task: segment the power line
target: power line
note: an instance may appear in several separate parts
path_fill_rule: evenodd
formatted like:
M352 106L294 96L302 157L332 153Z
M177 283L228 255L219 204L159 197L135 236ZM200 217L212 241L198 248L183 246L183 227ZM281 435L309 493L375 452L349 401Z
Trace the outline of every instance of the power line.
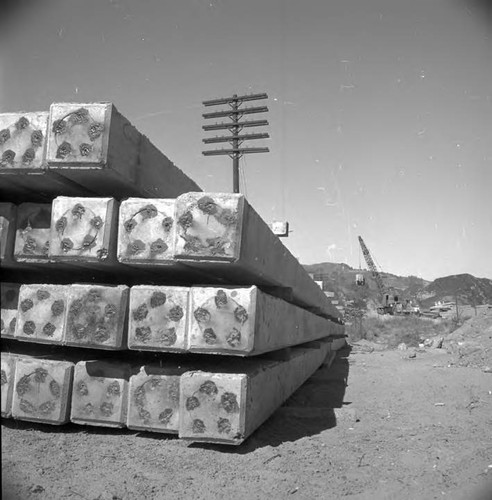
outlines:
M261 133L239 134L244 127L251 127L268 125L268 121L264 120L248 121L241 121L242 117L247 114L263 113L268 111L267 106L247 107L240 107L246 102L268 98L266 93L239 96L235 94L231 97L219 98L201 102L205 107L228 104L230 109L201 114L205 119L218 118L224 118L228 117L231 121L201 126L204 131L219 130L229 130L231 135L227 136L217 136L213 138L206 138L202 140L205 144L210 144L224 142L229 142L232 147L213 150L204 151L201 153L205 156L227 155L231 157L233 161L233 193L240 193L239 180L240 176L239 159L247 154L269 152L269 148L265 147L241 147L244 141L258 139L264 139L269 138L269 133ZM245 183L245 177L243 172L243 183Z

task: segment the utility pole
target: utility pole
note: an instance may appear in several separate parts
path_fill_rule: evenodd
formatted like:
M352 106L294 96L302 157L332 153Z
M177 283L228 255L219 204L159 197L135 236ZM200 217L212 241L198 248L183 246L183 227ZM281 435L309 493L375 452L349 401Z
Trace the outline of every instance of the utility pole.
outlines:
M202 140L206 144L229 142L232 148L203 151L203 156L222 155L227 155L231 157L233 161L233 193L239 193L239 160L244 154L269 152L268 147L241 147L243 142L248 140L269 138L269 133L259 133L241 134L242 129L246 128L269 125L267 120L259 120L241 121L243 115L268 112L267 106L247 107L242 107L243 103L248 101L259 100L269 98L266 93L239 96L235 94L231 97L221 98L205 101L201 104L205 106L227 105L231 108L227 110L206 113L201 116L206 119L228 117L231 121L202 126L202 129L206 131L221 130L229 130L231 135L227 136L219 136Z

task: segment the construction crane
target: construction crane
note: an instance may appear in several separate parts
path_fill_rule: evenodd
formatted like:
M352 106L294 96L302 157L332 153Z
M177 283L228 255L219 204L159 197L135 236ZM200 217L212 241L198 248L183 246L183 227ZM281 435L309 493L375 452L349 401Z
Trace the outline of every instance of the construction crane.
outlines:
M383 301L382 305L377 308L378 314L390 314L401 313L402 307L398 300L398 296L391 296L388 292L379 273L368 249L361 236L358 236L358 238L362 253L376 283Z

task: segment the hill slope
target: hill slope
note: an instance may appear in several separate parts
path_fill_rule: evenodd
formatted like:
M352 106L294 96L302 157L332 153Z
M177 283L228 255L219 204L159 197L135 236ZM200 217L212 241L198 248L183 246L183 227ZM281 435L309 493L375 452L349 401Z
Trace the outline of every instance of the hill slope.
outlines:
M469 274L460 274L439 278L431 282L414 276L404 277L382 272L380 274L385 285L391 293L397 295L402 299L410 299L425 310L439 301L444 302L457 300L460 305L480 305L492 303L492 280L487 278L477 278ZM344 264L326 262L317 264L303 265L307 272L313 274L315 280L323 281L323 290L335 292L336 299L344 303L348 301L364 301L370 308L380 302L381 298L375 281L368 270L358 270ZM359 272L365 276L366 285L362 286L356 285L356 276Z
M428 307L432 305L437 301L457 301L461 304L474 305L482 305L492 302L492 280L485 278L477 278L469 274L458 274L436 279L416 294L419 301L424 307Z

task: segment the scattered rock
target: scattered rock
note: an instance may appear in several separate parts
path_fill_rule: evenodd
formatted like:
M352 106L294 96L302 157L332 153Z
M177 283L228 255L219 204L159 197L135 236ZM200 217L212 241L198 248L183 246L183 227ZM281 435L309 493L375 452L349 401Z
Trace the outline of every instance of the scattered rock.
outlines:
M45 491L44 487L43 487L40 485L35 485L31 487L30 490L33 493L41 493Z
M333 408L337 422L338 423L344 422L355 423L360 422L360 418L358 416L357 411L353 408Z
M416 358L416 354L417 353L413 352L409 354L408 357L409 358Z
M444 339L445 338L441 337L438 339L434 339L433 343L433 347L440 349L442 348Z
M483 372L488 373L492 373L492 367L490 366L486 366L483 368Z

